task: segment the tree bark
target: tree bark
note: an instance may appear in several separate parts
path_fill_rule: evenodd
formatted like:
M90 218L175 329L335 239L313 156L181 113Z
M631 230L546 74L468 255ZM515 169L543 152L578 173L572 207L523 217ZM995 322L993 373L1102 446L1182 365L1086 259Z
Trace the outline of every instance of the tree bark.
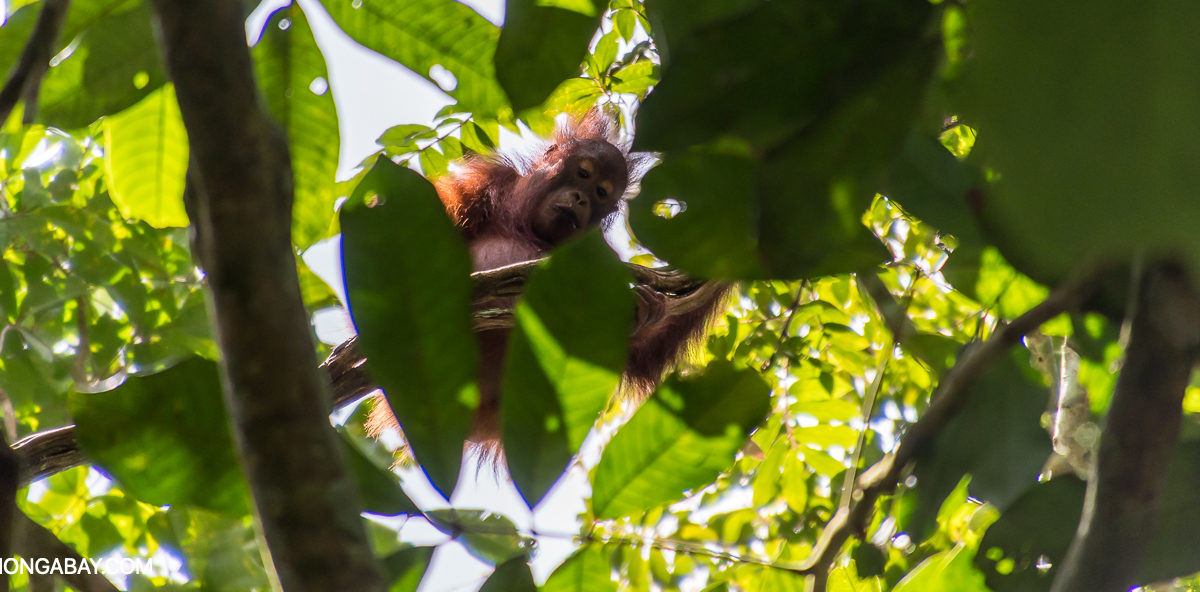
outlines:
M266 114L254 80L244 28L244 9L238 0L187 1L155 0L154 6L168 73L173 81L189 139L191 158L186 199L198 258L207 273L217 340L222 352L224 386L239 453L252 493L258 521L269 550L268 568L285 590L383 590L383 581L358 514L361 507L327 416L330 402L315 356L300 292L290 233L293 194L290 161L283 134Z
M1052 592L1124 592L1137 584L1137 573L1159 516L1171 453L1177 444L1182 417L1182 402L1200 342L1200 301L1182 265L1167 262L1146 269L1135 295L1129 341L1090 475L1082 515L1077 533L1052 587Z

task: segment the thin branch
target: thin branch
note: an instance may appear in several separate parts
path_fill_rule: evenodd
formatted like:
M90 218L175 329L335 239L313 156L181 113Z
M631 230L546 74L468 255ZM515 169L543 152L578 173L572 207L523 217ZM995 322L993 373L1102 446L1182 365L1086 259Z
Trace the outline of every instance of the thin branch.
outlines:
M1001 325L989 339L972 349L945 374L933 395L928 409L905 433L895 451L862 473L850 507L839 508L826 526L809 556L797 569L806 572L827 568L836 558L849 537L864 530L879 496L893 491L904 471L921 449L930 443L942 427L958 410L971 392L970 388L981 375L1024 336L1059 314L1078 308L1093 291L1108 269L1095 269L1068 281L1051 293L1046 300L1006 325Z
M796 314L801 305L801 302L805 293L809 288L809 283L805 280L797 289L793 301L787 310L787 314L779 333L779 337L774 348L772 355L764 362L760 368L760 372L768 372L778 361L781 356L784 344L790 336L791 325Z
M27 96L27 90L39 86L41 78L49 68L49 61L53 55L56 41L61 31L70 0L46 0L30 37L4 85L0 90L0 124L6 122L19 100ZM26 104L26 110L34 108Z
M86 560L74 549L62 541L53 533L31 519L22 512L17 512L16 528L19 533L16 550L27 557L54 559L72 559L76 565L83 565ZM117 587L103 575L98 573L82 573L78 570L64 570L59 577L73 588L82 592L117 592Z

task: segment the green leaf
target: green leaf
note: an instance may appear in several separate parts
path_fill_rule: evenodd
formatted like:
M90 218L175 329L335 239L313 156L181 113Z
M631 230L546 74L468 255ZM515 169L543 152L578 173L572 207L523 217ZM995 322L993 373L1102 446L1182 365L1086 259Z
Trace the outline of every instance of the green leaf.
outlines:
M977 172L958 160L936 139L914 132L910 132L889 178L885 193L923 221L962 240L980 241L979 231L971 205L971 200L982 187L983 179Z
M430 178L436 178L445 175L447 172L449 162L446 156L436 149L432 147L428 147L420 151L419 156L420 163L423 174Z
M858 431L845 425L834 426L830 425L817 425L815 426L793 428L792 434L796 442L811 445L820 449L826 449L832 446L839 446L845 449L851 449L857 441Z
M919 485L914 490L921 505L905 528L917 540L923 540L930 532L939 507L965 474L971 474L969 492L973 497L989 502L1002 511L1034 484L1051 449L1049 436L1040 424L1048 395L1047 389L1028 376L1029 368L1023 352L1015 352L994 364L973 387L959 410L944 426L935 439L917 455L914 470Z
M142 377L133 377L112 391L94 394L73 393L69 400L72 416L76 422L78 442L87 456L98 463L133 495L152 505L187 504L240 516L248 512L248 491L239 470L223 400L218 366L210 361L194 358L161 373Z
M727 362L715 362L708 367L704 376L688 380L673 377L667 380L616 435L605 449L593 477L593 508L598 518L617 518L677 499L687 490L710 482L732 463L735 453L743 446L750 431L761 422L769 409L769 387L756 373L746 370L737 371Z
M393 475L377 466L343 436L340 441L349 467L355 479L363 507L363 511L382 515L419 514L420 510L408 497L399 486Z
M114 202L125 218L142 220L155 227L187 226L188 222L183 203L183 194L189 155L187 137L172 85L166 85L147 96L138 104L120 113L105 119L103 126L105 150L108 156L105 162L105 179Z
M434 553L434 547L409 547L392 553L383 559L382 563L388 578L390 592L415 592L423 578Z
M462 543L472 555L483 561L493 565L502 564L514 558L526 558L532 549L533 541L521 535L511 520L502 515L483 510L440 509L426 512L425 515L435 527Z
M471 266L464 244L448 218L431 185L417 174L380 157L342 209L342 250L347 294L362 350L372 362L372 375L383 388L415 456L434 484L444 495L452 491L459 472L462 444L470 431L479 396L475 382L477 361L476 340L470 324L472 287L469 277Z
M785 501L789 509L798 514L802 514L807 508L809 493L808 479L809 473L805 469L803 456L796 454L787 454L782 470L781 487Z
M808 589L807 582L807 576L776 568L755 566L746 571L753 574L753 579L757 584L756 590L779 592L804 592Z
M584 59L592 36L600 24L601 11L595 7L589 12L581 12L549 6L537 0L511 0L506 5L505 24L496 48L495 59L497 78L517 111L536 106L543 102L561 81L577 74ZM581 2L586 6L592 2Z
M73 5L61 39L65 43L78 39L78 43L66 58L49 69L39 95L38 119L56 127L77 128L86 126L102 116L113 114L128 108L165 84L166 79L155 38L151 28L149 6L143 3L93 1L72 4L84 4L79 13Z
M634 316L633 296L628 287L632 279L627 269L614 255L599 232L590 232L555 251L552 257L532 273L514 313L516 327L510 335L501 394L503 436L509 467L517 488L530 506L536 505L561 474L618 385L625 362Z
M663 81L639 108L635 150L668 150L701 143L725 133L748 139L756 146L768 147L806 132L805 127L835 118L831 110L844 109L869 96L883 94L858 107L863 114L899 111L907 115L889 123L906 130L913 106L937 56L937 45L923 38L933 12L931 4L915 1L869 4L869 8L856 3L726 2L701 7L689 0L665 0L647 5L659 42L670 48L665 57ZM924 72L898 84L879 85L894 73L912 67ZM864 143L852 142L859 149L871 149Z
M1061 564L1074 537L1081 513L1087 483L1072 476L1063 476L1036 485L1012 503L988 529L980 541L974 564L984 574L988 587L995 592L1035 592L1048 591L1057 571L1038 569L1039 561L1045 560L1053 565Z
M387 129L375 142L382 146L410 150L415 149L416 141L426 139L435 139L438 135L437 130L422 124L401 124Z
M512 559L498 566L478 592L536 592L538 589L534 582L530 568L525 558L521 556Z
M461 140L465 147L479 154L486 154L495 149L496 143L490 136L480 125L475 122L468 122L462 129L462 136Z
M457 100L462 111L473 113L476 117L494 117L502 112L512 113L496 78L493 60L500 31L470 8L454 0L408 0L404 2L323 0L323 4L342 30L363 45L397 61L429 80L431 68L441 66L454 76L457 86L446 91Z
M980 133L973 154L999 175L981 198L981 217L1008 261L1041 283L1054 283L1083 262L1100 258L1128 259L1132 254L1150 251L1186 253L1194 262L1200 251L1200 202L1192 198L1200 177L1189 150L1180 150L1194 141L1189 131L1200 126L1200 111L1182 97L1200 94L1200 74L1191 58L1200 51L1200 40L1188 25L1200 18L1200 3L1162 0L1142 4L1135 18L1130 18L1127 4L1115 1L1085 3L991 0L968 7L972 62L964 74L961 113ZM1154 39L1155 43L1113 44L1113 39Z
M953 549L938 553L926 559L909 573L893 590L893 592L989 592L989 588L985 585L983 575L972 566L973 554L969 548L959 545Z
M604 90L597 80L589 78L571 78L561 83L545 102L545 107L548 112L563 112L577 114L585 113L595 105L599 98L603 96Z
M1015 501L988 530L981 541L975 564L986 576L988 586L996 592L1036 592L1048 590L1057 572L1053 569L1043 570L1036 567L1043 559L1054 566L1061 565L1073 540L1083 507L1086 484L1075 477L1058 477L1046 483L1039 484ZM1200 482L1200 441L1184 441L1177 447L1170 463L1161 511L1152 541L1139 568L1138 582L1163 581L1193 573L1200 567L1200 552L1191 542L1200 521L1195 499Z
M786 439L778 439L770 448L758 468L752 482L752 504L757 507L773 502L780 492L781 488L780 484L784 460L791 450L789 444Z
M294 192L292 234L293 243L302 250L319 240L330 236L335 215L334 202L339 196L335 187L339 155L339 127L325 62L303 13L296 3L276 10L266 24L263 36L253 50L256 75L272 116L282 125L287 136L292 165Z
M887 559L882 549L867 541L861 541L854 545L851 555L856 568L857 574L860 578L868 578L884 575Z
M233 519L227 516L190 508L172 506L166 513L166 524L155 535L177 544L186 560L187 572L214 590L252 590L269 589L271 585L258 550L255 530L249 517Z
M695 149L679 157L674 151L690 147L743 155L737 184L729 183L730 167L699 167L676 171L669 185L658 187L657 169L648 175L645 186L656 201L670 196L687 203L711 200L703 194L719 186L732 222L728 237L717 230L717 219L692 222L714 237L701 243L687 232L689 245L705 244L709 271L719 271L722 264L735 267L738 277L803 277L860 271L891 258L876 239L863 229L861 218L901 150L937 61L937 44L928 32L935 13L930 4L917 1L872 4L870 10L858 5L778 2L727 5L719 9L696 10L695 3L674 0L652 4L651 11L662 21L668 47L662 81L639 109L635 149L667 150L661 169L669 170L673 158L697 159ZM702 271L690 262L676 262L670 252L659 255L693 272ZM634 208L634 229L643 237L636 215L647 205ZM754 97L754 108L745 108L746 97ZM826 49L836 46L840 49L833 58ZM654 240L646 239L651 251L657 248Z
M1139 582L1147 583L1167 580L1192 574L1200 570L1200 547L1194 544L1194 535L1200 527L1200 506L1197 502L1197 494L1200 490L1200 441L1190 440L1181 443L1174 451L1168 470L1159 518L1154 537L1146 552L1139 570Z
M609 558L600 544L586 544L578 549L561 565L555 570L541 588L541 592L614 592L618 589L617 583L612 580Z
M629 42L636 30L637 15L636 11L629 9L622 9L615 12L613 16L613 22L614 28L625 42Z
M652 86L659 82L659 67L650 60L642 60L623 67L612 75L613 82L612 87L613 92L634 94L641 96Z
M669 158L649 172L643 180L639 198L630 203L630 224L639 239L659 257L688 272L705 277L734 278L761 277L765 271L757 250L758 194L754 183L755 167L749 159L711 154L690 153Z
M618 41L619 33L614 30L603 35L597 43L596 48L589 62L595 66L595 71L593 74L598 77L606 73L615 61L618 50ZM589 66L589 72L593 69Z

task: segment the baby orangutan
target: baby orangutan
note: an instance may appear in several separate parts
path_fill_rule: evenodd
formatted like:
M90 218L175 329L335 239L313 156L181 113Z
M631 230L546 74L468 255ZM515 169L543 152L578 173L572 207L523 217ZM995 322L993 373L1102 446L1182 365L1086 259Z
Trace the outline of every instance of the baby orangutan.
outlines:
M543 257L553 248L589 228L608 224L619 210L636 160L609 141L613 124L607 116L594 109L576 123L558 128L549 147L527 166L521 166L507 158L469 157L456 171L435 181L437 192L451 218L467 243L475 271L484 271ZM633 335L625 369L623 390L641 399L653 390L665 370L701 332L712 313L724 302L727 287L710 290L703 305L690 312L656 318L640 325ZM488 450L499 452L500 387L509 330L489 330L478 332L480 366L478 380L481 397L470 439ZM390 427L399 427L385 399L378 394L368 422L368 432L376 435ZM488 301L487 308L511 308L513 301Z

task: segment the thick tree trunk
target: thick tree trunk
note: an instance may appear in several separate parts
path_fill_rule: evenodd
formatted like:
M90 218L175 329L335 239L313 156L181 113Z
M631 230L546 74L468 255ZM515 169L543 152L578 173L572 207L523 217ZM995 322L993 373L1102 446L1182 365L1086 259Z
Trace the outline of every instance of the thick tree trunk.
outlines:
M1170 456L1177 443L1182 416L1182 402L1200 342L1200 299L1181 265L1166 263L1147 268L1136 292L1128 346L1090 475L1080 526L1052 587L1053 592L1124 592L1136 584L1138 570L1158 520Z
M330 402L317 362L300 293L291 239L292 176L286 142L263 108L253 76L243 23L243 6L236 0L181 1L158 0L154 2L168 72L175 85L192 152L187 203L195 238L196 253L207 272L218 342L222 350L226 396L234 426L234 433L269 553L270 565L284 590L383 590L382 577L367 542L355 491L327 416Z

